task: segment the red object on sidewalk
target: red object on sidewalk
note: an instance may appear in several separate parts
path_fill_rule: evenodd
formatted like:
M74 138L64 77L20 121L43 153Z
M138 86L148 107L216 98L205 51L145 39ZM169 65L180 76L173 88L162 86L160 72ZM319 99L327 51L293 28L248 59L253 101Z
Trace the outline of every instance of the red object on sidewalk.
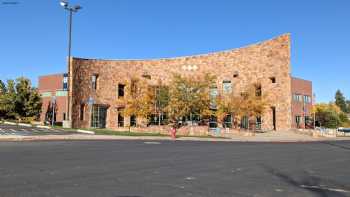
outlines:
M170 130L171 134L171 138L175 140L176 138L176 129L175 128L171 128L171 132Z

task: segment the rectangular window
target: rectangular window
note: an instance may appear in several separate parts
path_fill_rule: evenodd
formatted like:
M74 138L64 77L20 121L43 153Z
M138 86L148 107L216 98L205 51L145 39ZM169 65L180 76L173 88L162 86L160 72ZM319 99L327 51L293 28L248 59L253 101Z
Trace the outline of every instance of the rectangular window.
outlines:
M136 125L136 120L137 122L136 117L135 115L131 115L130 118L130 125L131 127L135 127Z
M123 109L118 109L118 127L124 127L124 114L122 113L124 113Z
M249 123L249 121L248 116L243 116L241 119L241 128L246 129L248 129Z
M303 100L303 96L298 94L293 94L293 100L297 102L302 102Z
M92 76L91 80L92 88L93 90L97 90L98 86L97 88L98 83L97 85L98 77L98 76L99 75L95 74L93 75Z
M124 93L125 85L123 84L118 84L118 98L120 98L124 97Z
M63 113L63 120L66 120L66 113Z
M310 96L304 95L304 102L307 103L311 103L311 97Z
M92 106L91 123L91 127L94 128L105 128L106 126L107 108L108 107L98 105L94 105Z
M295 116L295 120L298 128L299 127L300 127L302 120L301 116Z
M80 107L80 120L83 121L84 119L84 108L85 108L84 104L81 104Z
M263 96L262 95L262 89L260 84L259 84L255 86L255 93L257 97Z
M223 81L223 90L224 94L228 94L232 92L232 85L231 81Z
M230 115L226 115L224 119L223 126L225 128L232 128L232 115L228 114Z
M256 119L256 128L257 130L261 130L262 126L261 128L262 123L262 119L261 116L257 116Z
M211 87L210 90L210 96L209 94L210 98L210 109L216 109L217 105L216 100L218 94L218 90L217 87Z
M274 77L270 77L271 83L276 83L276 78Z

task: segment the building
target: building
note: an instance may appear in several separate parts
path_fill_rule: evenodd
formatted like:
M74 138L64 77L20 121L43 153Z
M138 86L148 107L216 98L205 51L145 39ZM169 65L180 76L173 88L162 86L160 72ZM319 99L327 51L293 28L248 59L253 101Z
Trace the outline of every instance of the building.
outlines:
M313 124L312 109L313 104L312 97L313 99L312 90L312 82L306 80L293 77L292 78L292 86L291 84L292 90L292 117L293 119L292 124L292 128L313 128Z
M41 122L51 122L52 117L54 117L56 124L62 124L62 121L66 119L67 101L67 86L68 88L67 79L67 74L55 74L51 75L41 76L40 75L38 85L38 90L42 98L42 112L40 116ZM56 114L53 116L53 110Z
M160 80L166 84L171 83L172 72L187 76L192 76L207 73L217 76L216 88L219 92L228 87L236 94L240 94L248 84L259 84L262 94L268 95L271 105L266 112L259 118L262 130L285 130L297 127L301 128L305 127L303 117L311 117L311 106L312 86L311 82L291 77L290 52L290 34L285 34L269 40L237 49L200 55L182 57L146 60L107 60L79 58L75 57L70 59L71 63L70 103L72 126L76 128L86 128L93 127L117 129L132 126L137 117L122 117L124 108L118 101L128 94L124 89L133 76L146 77L151 85Z

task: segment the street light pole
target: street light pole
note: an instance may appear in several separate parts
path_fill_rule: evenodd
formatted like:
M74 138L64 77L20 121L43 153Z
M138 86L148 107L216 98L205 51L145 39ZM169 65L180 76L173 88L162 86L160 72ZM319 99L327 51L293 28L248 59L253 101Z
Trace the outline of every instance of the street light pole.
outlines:
M68 38L68 70L67 75L68 79L67 84L67 93L68 91L67 98L67 110L66 108L67 114L67 121L69 122L68 125L62 125L65 127L71 127L71 122L70 124L71 119L70 112L70 94L71 76L70 72L71 68L71 51L72 25L73 12L76 12L82 8L80 5L69 6L69 3L66 1L62 0L60 3L60 4L65 10L69 11L69 24L68 28L69 33Z

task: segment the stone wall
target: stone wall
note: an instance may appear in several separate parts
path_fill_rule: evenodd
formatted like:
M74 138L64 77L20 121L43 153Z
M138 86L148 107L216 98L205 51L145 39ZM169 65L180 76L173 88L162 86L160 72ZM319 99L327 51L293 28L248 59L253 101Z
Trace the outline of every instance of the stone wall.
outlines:
M221 92L223 80L231 80L234 94L239 94L245 89L247 85L254 83L260 83L262 87L262 93L267 94L271 103L271 107L276 107L276 126L278 130L291 129L291 87L290 64L290 38L289 34L285 34L270 40L238 49L224 51L202 55L152 60L106 60L75 58L70 59L72 64L71 71L72 75L70 93L72 96L72 119L73 127L78 127L85 128L90 126L90 111L89 107L85 107L84 112L84 121L79 120L80 107L82 103L86 103L89 97L93 97L97 104L103 104L108 106L107 119L107 128L117 129L117 114L118 104L117 89L118 83L124 83L130 79L130 77L135 75L140 77L145 74L151 75L150 84L160 80L165 83L169 83L173 72L188 76L192 76L204 73L210 73L217 76L217 87ZM272 116L272 111L270 107L263 116L263 121L262 128L268 130L273 129ZM91 76L98 73L98 87L96 91L91 88ZM275 78L276 83L272 83L272 78Z

